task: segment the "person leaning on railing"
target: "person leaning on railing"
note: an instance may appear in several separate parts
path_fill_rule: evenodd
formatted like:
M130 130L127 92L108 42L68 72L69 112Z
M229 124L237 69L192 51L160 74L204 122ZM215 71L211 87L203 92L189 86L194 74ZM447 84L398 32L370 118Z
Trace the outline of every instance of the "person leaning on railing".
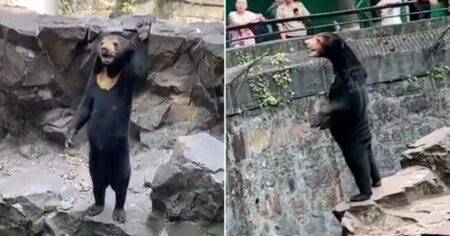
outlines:
M248 5L246 0L236 0L235 7L236 11L230 12L228 16L228 25L231 26L243 25L264 20L265 19L261 14L257 14L247 10ZM229 36L231 40L234 40L244 38L248 38L246 39L240 40L229 43L231 47L240 46L244 46L251 45L256 43L255 36L254 32L249 28L240 28L242 29L234 30L229 32Z
M281 19L294 17L309 16L310 14L304 5L300 2L292 0L285 0L284 3L278 6L277 11L276 18ZM281 33L280 32L281 39L303 36L307 36L307 31L305 26L305 22L299 21L290 21L278 24L278 29ZM290 32L282 32L285 31L290 31L292 30L297 30Z
M267 8L265 15L266 19L271 20L276 19L277 17L277 10L279 6L279 5L283 4L285 0L274 0L272 4ZM273 23L268 25L270 33L271 32L279 32L277 24ZM274 34L274 35L269 36L270 41L271 40L275 40L280 38L278 34Z
M411 15L410 16L410 21L413 21L425 19L429 19L431 15L430 11L431 9L431 5L433 5L433 6L438 4L438 0L417 0L409 6Z
M380 10L382 19L381 21L382 25L387 25L400 24L402 23L401 18L399 15L401 14L401 8L399 7L395 7L393 8L388 8L382 9ZM378 7L396 4L400 3L404 0L381 0L375 5Z

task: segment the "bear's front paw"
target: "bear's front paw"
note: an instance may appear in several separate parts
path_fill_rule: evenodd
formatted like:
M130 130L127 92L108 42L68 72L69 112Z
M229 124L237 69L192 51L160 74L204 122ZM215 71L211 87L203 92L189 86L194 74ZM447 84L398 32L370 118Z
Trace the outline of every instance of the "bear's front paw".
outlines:
M316 128L325 129L329 127L329 116L322 112L319 112L318 114L314 116L310 123L311 128Z
M142 41L144 41L148 39L150 35L151 23L147 21L142 21L137 23L136 28L138 34L138 38Z
M75 147L74 143L74 139L77 133L74 129L69 129L67 133L66 132L65 142L64 144L65 148L73 148Z

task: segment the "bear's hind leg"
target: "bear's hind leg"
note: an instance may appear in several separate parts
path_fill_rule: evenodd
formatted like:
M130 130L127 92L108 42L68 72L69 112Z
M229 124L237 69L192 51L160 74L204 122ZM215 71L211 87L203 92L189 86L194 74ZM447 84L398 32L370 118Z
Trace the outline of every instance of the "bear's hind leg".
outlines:
M85 210L85 213L89 216L94 216L99 214L103 211L104 207L105 192L106 190L107 185L106 184L94 183L93 191L95 200L95 203L93 204Z
M370 165L367 153L367 149L364 143L354 142L342 145L342 149L345 160L354 177L357 186L360 192L360 194L351 197L349 201L363 201L369 199L372 194L370 183Z
M120 182L122 183L116 183L112 185L112 187L115 193L116 199L115 207L113 213L113 220L120 223L124 223L126 220L126 214L124 208L124 206L126 198L129 179L129 178L126 180Z
M93 191L95 203L90 206L85 210L85 214L89 216L94 216L99 214L103 211L105 199L105 192L108 185L107 178L105 170L104 163L101 162L102 158L101 153L93 151L91 148L90 155L89 166L89 170L92 182L93 187Z
M127 163L121 163L124 165L120 167L123 170L119 171L118 170L118 174L117 178L112 181L111 186L115 193L116 200L115 207L113 213L113 220L120 223L124 223L126 220L126 216L124 208L129 182L131 171L129 165L129 160L126 158L124 161Z
M126 214L124 208L131 173L131 169L129 155L129 144L127 139L119 139L115 144L112 152L113 162L114 163L110 171L111 171L110 180L111 186L115 193L116 201L115 206L112 217L115 222L124 223L126 220Z
M372 187L377 187L381 186L381 177L377 166L375 161L371 144L368 145L367 153L370 166L370 172L372 183Z

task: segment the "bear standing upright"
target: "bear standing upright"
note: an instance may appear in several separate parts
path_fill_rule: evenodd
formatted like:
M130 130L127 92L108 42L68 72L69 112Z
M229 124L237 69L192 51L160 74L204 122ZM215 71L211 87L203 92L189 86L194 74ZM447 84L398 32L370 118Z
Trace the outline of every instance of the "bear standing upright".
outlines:
M367 76L365 70L348 45L338 36L333 34L323 33L305 41L310 55L318 57L324 57L330 60L333 66L335 78L330 88L329 95L329 103L327 107L320 111L318 115L311 125L312 127L329 128L332 135L342 150L345 160L353 175L360 193L350 198L351 201L363 201L369 199L372 194L371 186L376 187L381 185L381 178L373 156L371 144L371 135L367 113L368 97L365 87L366 78Z
M113 220L122 223L126 221L124 207L131 171L129 153L129 127L132 104L133 91L138 79L144 77L148 60L148 40L150 33L150 23L137 23L137 34L132 39L128 39L118 34L108 34L103 36L98 46L97 56L93 71L86 86L82 101L71 125L66 142L66 146L72 146L72 140L79 130L87 123L87 132L90 149L89 158L89 170L92 180L95 203L84 212L91 217L103 212L105 197L105 190L110 185L114 191L116 199L113 215Z

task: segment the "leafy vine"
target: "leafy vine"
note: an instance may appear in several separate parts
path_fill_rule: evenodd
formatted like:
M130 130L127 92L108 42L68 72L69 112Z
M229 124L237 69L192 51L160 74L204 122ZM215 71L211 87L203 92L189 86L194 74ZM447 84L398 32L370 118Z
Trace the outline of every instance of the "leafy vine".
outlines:
M290 88L292 83L291 70L285 67L288 61L286 53L279 53L272 55L265 55L270 65L260 63L251 68L250 71L253 77L249 79L249 85L252 96L257 100L260 107L285 105L290 102L290 96L293 94ZM269 66L278 69L278 71L269 73L263 73L263 66Z

